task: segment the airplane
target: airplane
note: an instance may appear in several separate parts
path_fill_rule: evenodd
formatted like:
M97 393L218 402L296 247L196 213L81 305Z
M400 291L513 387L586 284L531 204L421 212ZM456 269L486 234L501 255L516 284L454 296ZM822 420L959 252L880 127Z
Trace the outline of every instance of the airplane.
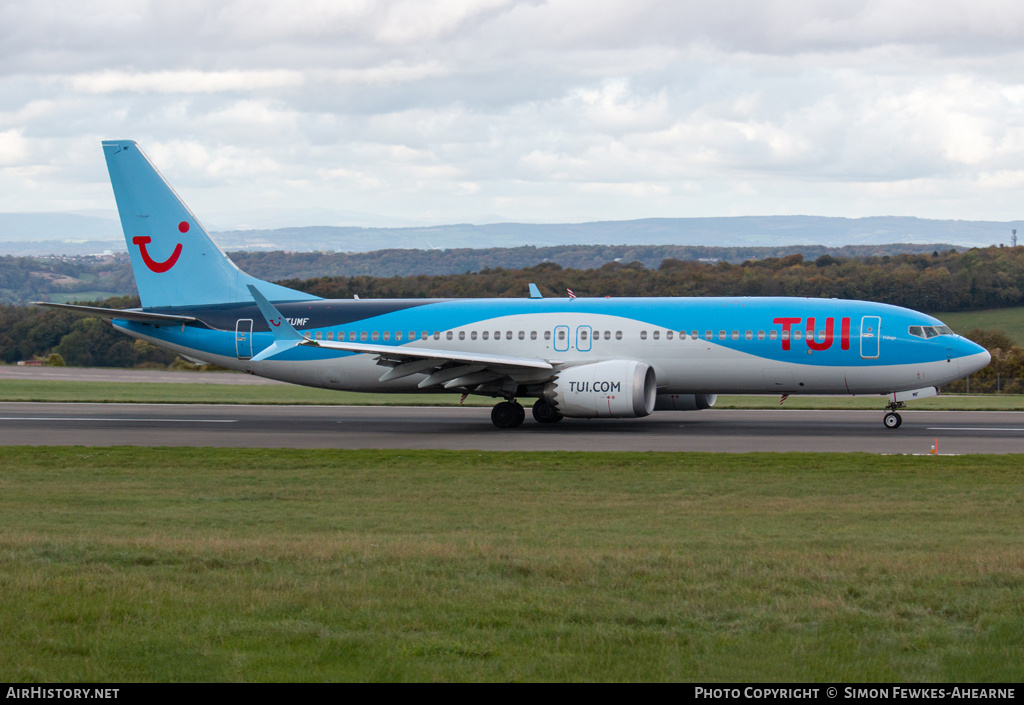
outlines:
M491 411L492 424L502 429L520 427L526 416L520 400L533 399L532 416L543 425L567 418L638 418L663 410L693 411L713 407L719 394L887 395L883 426L898 429L906 402L937 395L938 388L988 366L991 354L931 316L897 306L864 301L785 297L616 298L545 298L531 283L529 299L474 299L328 300L253 277L241 271L217 246L202 225L133 140L103 141L102 145L142 307L125 310L39 302L108 319L117 330L201 362L300 385L372 393L447 392L488 396L500 400Z

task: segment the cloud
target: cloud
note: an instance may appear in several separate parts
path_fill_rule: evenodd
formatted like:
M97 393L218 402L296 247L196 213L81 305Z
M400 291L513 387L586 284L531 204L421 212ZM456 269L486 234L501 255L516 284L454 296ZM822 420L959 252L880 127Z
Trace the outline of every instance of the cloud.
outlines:
M109 71L71 76L64 80L72 91L89 94L130 93L184 93L248 92L285 87L301 86L304 81L303 73L295 71L217 71L181 70L141 73L133 73L122 71Z
M498 213L519 221L790 212L830 215L906 214L941 217L1008 219L1019 215L1009 193L1018 183L1024 136L1024 79L1019 78L1024 5L999 1L815 0L591 0L478 0L313 1L296 6L269 0L157 3L83 0L74 4L11 0L0 8L0 210L59 210L64 207L111 207L98 141L104 138L136 138L171 181L201 208L250 212L277 202L295 208L371 211L408 219L458 221L477 213Z

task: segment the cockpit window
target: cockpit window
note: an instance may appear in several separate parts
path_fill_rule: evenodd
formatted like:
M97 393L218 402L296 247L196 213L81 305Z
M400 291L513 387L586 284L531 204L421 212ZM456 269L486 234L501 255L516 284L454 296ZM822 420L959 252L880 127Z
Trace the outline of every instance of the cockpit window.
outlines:
M929 339L941 335L953 335L952 330L947 326L944 325L940 326L909 326L908 331L909 335L920 338Z

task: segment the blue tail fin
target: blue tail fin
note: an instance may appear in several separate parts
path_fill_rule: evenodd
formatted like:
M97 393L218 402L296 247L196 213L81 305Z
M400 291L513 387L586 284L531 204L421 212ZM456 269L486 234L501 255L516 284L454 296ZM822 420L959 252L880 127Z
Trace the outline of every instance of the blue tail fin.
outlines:
M313 300L318 297L259 280L244 273L221 251L192 213L133 141L103 141L103 148L134 274L143 307L184 306L253 301L247 286L257 284L262 292L273 301Z

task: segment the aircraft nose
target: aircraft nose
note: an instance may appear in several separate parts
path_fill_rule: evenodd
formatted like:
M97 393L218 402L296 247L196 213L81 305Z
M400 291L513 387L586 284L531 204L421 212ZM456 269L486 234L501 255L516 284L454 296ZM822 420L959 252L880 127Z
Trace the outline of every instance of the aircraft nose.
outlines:
M991 355L985 348L965 338L961 338L961 351L958 360L958 366L961 376L966 376L983 369L988 366L991 361Z

